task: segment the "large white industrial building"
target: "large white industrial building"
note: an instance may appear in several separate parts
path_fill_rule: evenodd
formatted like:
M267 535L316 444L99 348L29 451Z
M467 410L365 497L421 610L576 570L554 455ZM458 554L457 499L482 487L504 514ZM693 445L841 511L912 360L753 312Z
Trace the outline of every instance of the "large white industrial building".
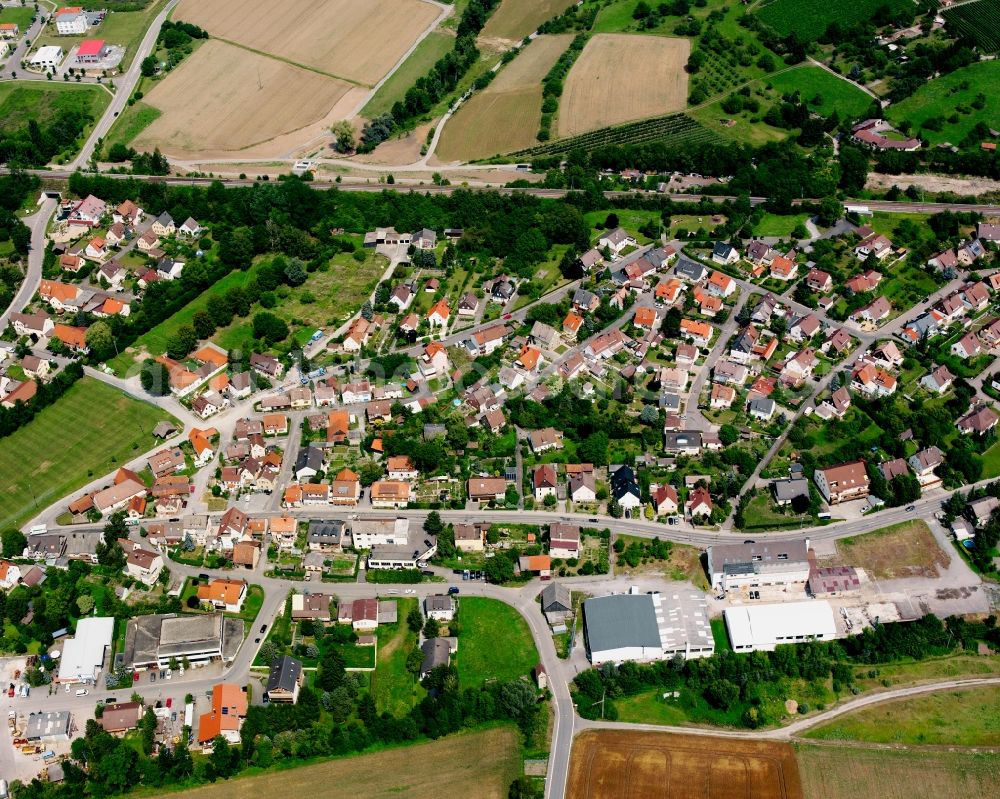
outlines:
M764 651L773 651L778 644L799 643L811 640L830 640L836 638L837 630L833 609L828 602L820 600L762 605L751 605L727 608L724 612L725 623L733 650L737 652Z
M593 664L670 659L676 655L689 659L711 656L714 652L714 641L710 625L705 595L691 590L667 594L641 594L634 590L629 593L588 599L583 604L587 650Z
M737 590L742 587L779 586L800 583L805 584L809 579L811 565L808 558L809 541L805 539L796 541L749 543L712 546L707 549L707 563L710 579L714 589Z
M89 617L78 620L74 638L64 643L59 663L57 683L94 683L104 663L107 650L111 647L113 639L115 619L111 617Z

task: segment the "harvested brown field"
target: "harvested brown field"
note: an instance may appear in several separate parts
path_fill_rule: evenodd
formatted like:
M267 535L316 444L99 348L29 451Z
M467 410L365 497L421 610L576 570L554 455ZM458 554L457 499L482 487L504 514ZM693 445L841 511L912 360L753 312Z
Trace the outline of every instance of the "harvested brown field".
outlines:
M688 799L695 797L702 799L801 799L802 795L795 755L791 745L775 742L656 733L590 730L577 735L573 745L567 796L576 799Z
M684 110L687 102L687 74L684 68L690 54L690 40L634 34L599 34L590 39L569 73L561 100L558 117L558 136L565 137L625 122Z
M313 796L329 799L435 799L445 796L475 797L479 799L506 799L510 784L521 770L518 732L512 727L503 727L474 733L454 735L433 742L248 777L228 780L168 795L171 799L257 799L262 796L308 797Z
M963 799L996 795L996 787L1000 782L1000 755L954 752L923 748L905 750L839 746L798 746L797 754L806 799Z
M270 0L182 0L175 13L175 18L199 25L213 36L241 45L250 49L371 87L387 74L439 15L439 9L421 0L284 0L279 5Z
M906 577L938 577L940 568L946 568L951 558L938 545L926 522L919 520L905 522L863 535L838 541L836 545L840 562L863 569L874 579L888 579Z
M351 88L349 84L214 40L209 40L149 92L143 101L162 112L132 143L137 149L151 151L156 146L169 156L180 157L208 152L233 153L323 120Z
M442 162L473 160L529 147L535 143L541 119L542 80L573 39L571 34L538 37L502 70L486 89L472 96L446 124L435 152Z
M491 16L481 33L481 37L500 39L517 42L535 31L540 24L565 10L574 4L575 0L504 0Z

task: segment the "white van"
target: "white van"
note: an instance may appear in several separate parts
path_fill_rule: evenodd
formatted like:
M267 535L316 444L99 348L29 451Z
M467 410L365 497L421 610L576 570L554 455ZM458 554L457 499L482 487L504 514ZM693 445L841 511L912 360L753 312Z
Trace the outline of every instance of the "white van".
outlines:
M79 697L88 695L89 693L90 692L86 689L78 689L75 694L75 695Z
M5 799L9 796L8 789L8 785L6 779L0 779L0 799Z

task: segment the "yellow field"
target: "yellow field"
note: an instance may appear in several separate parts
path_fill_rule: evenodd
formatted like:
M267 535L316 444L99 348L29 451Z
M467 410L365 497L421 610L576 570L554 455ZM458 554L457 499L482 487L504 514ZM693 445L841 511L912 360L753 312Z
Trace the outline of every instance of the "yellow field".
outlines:
M271 55L371 87L385 76L440 13L436 7L421 0L284 0L277 4L270 0L182 0L173 18L200 25L214 37L230 41L259 52Z
M560 13L574 4L575 0L503 0L501 4L490 17L481 33L481 37L518 41L536 30L540 24Z
M690 41L686 39L624 34L598 34L589 41L569 73L561 100L558 118L558 136L564 137L628 121L666 114L685 109L687 97L687 74L684 69L690 50Z
M518 732L510 726L473 733L453 735L431 743L421 744L250 777L227 780L193 789L164 795L170 799L256 799L269 796L294 797L322 797L330 799L439 799L446 796L500 799L507 797L509 786L521 769Z
M528 147L535 143L541 118L542 80L572 40L572 34L538 37L509 64L503 68L487 88L471 97L446 124L435 154L441 161L472 160Z
M678 799L802 799L802 794L794 751L788 743L655 733L602 730L588 730L578 734L573 744L566 796L575 799Z
M214 40L209 40L149 92L143 100L163 113L131 143L141 151L157 147L168 156L179 157L208 152L235 152L323 120L350 88L349 84Z

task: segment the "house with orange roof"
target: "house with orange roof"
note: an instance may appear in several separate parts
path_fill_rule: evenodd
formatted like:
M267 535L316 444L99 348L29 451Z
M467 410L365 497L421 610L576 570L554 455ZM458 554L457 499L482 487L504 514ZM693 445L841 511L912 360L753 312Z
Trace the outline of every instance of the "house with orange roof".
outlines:
M403 508L415 498L415 493L408 482L389 480L380 480L372 484L369 490L372 508L392 508L396 509Z
M655 289L655 299L659 302L670 304L677 302L684 289L684 283L676 278L670 278L658 284Z
M374 328L371 322L370 322L363 317L359 317L351 323L343 340L342 347L345 352L358 352L367 344L370 336Z
M33 380L28 380L23 383L6 395L0 401L0 406L7 408L13 408L17 402L28 403L37 393L37 383Z
M92 260L101 261L105 260L109 254L107 247L107 242L105 238L101 237L94 237L88 243L84 251L84 257Z
M447 326L450 316L450 310L446 299L441 299L431 307L426 318L431 327L439 327L443 328Z
M711 341L713 330L712 326L705 322L682 319L680 325L681 337L686 338L690 338L697 346L707 346Z
M869 362L865 362L853 370L851 388L855 391L871 397L880 397L889 396L895 393L897 381L893 375Z
M77 286L50 280L41 280L38 293L41 299L47 303L56 311L76 310L75 303L79 295L79 290Z
M247 581L240 579L216 578L206 584L198 585L197 595L200 602L212 605L215 609L233 613L240 612L246 597L248 588Z
M283 496L283 507L290 508L296 508L303 506L303 493L302 486L298 484L292 484L287 487Z
M330 484L329 500L331 504L346 506L356 506L360 500L361 488L358 474L346 468L339 472Z
M784 281L789 281L795 279L798 267L795 261L784 256L779 255L774 257L770 266L770 277Z
M562 327L563 334L568 337L575 340L584 321L583 317L571 311L570 311L564 319Z
M297 533L297 520L293 517L289 516L273 517L270 522L270 531L272 539L277 543L279 549L288 550L294 547L296 543Z
M449 367L449 361L445 347L439 342L429 342L425 347L423 353L418 361L418 368L425 379L429 379L436 376L446 374Z
M542 360L541 351L533 346L525 345L521 350L516 360L516 364L527 371L534 371L540 364Z
M706 290L713 296L723 298L731 296L736 290L737 286L735 280L729 276L720 272L713 272L710 276L706 285Z
M228 363L228 356L226 352L209 345L205 345L190 356L201 365L208 364L212 366L213 370L225 367Z
M92 311L94 316L100 318L105 318L118 315L125 317L130 316L130 302L112 297L106 297L100 306Z
M190 432L188 438L194 451L194 462L196 466L201 467L208 463L214 455L214 448L210 441L211 435L217 435L217 430L213 428L204 429L194 428Z
M0 562L0 588L6 590L11 588L19 583L22 575L19 566L7 560Z
M349 431L349 413L345 410L335 410L328 413L327 436L328 443L344 443L347 439Z
M274 414L265 414L262 419L263 434L267 436L277 436L286 435L288 431L288 418L285 414L276 413Z
M657 327L659 320L655 309L646 307L640 307L636 309L633 320L633 325L638 328L647 330L651 330Z
M0 23L0 39L15 39L19 38L20 32L18 24L11 22L7 22L3 23Z
M230 744L240 744L240 730L247 713L248 704L246 692L239 686L231 683L220 683L213 686L211 709L208 713L202 715L199 720L198 740L204 749L210 750L215 739L220 736Z
M419 473L412 460L409 455L402 455L400 456L390 456L387 460L387 475L390 480L399 481L410 481L418 479ZM357 474L352 477L347 479L357 479Z
M89 349L86 344L86 328L66 325L62 324L55 324L51 333L52 338L58 338L60 342L69 349L79 353L87 353Z
M547 555L531 555L519 557L519 568L522 573L529 572L536 574L543 580L548 580L551 575L551 556Z
M723 300L719 297L708 294L704 294L701 298L699 308L700 313L708 317L714 317L717 313L723 309Z

